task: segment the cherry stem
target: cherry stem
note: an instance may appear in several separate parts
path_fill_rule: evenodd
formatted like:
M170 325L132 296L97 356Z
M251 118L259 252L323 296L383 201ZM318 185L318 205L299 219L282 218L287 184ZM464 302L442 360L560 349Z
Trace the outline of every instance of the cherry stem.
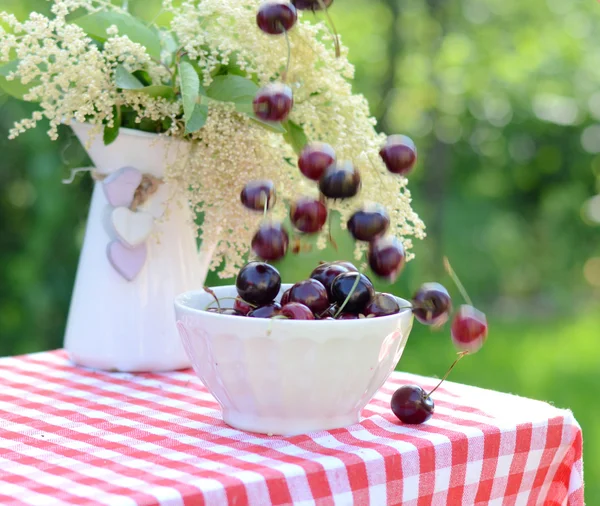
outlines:
M219 299L213 290L206 286L204 286L204 290L211 295L214 299L216 301L219 312L223 311L222 310Z
M472 301L463 285L453 269L452 268L449 261L447 257L444 257L443 262L444 260L444 266L447 272L453 280L465 301L471 306L473 306Z
M441 385L448 377L451 372L460 360L470 352L467 351L462 351L464 352L459 352L457 357L456 359L447 371L443 378L440 381L426 396L426 397L430 397Z
M285 29L284 33L287 46L287 59L286 68L283 75L282 76L282 81L285 83L287 80L288 75L290 67L291 57L291 46L289 38L288 31L286 30Z
M338 33L332 18L329 14L327 7L324 2L324 0L318 0L319 5L324 12L332 31L334 39L335 51L336 56L338 59L341 55L341 49L339 41Z
M261 197L262 195L265 200L264 203L263 220L265 220L267 216L268 208L269 195L264 192L261 192Z
M352 296L357 287L359 283L361 278L360 273L357 273L356 279L351 289L343 303L335 315L334 318L335 320L340 315Z
M327 220L328 222L328 237L329 241L336 251L338 251L338 247L337 243L333 237L332 230L332 217L331 212L328 212Z
M243 300L238 297L221 297L220 299L216 299L212 301L206 306L205 310L209 309L216 301L218 305L219 300L220 301L225 300ZM245 301L242 302L246 303L249 307L255 308L258 307ZM219 311L221 311L221 309L219 306ZM213 291L213 295L214 297L214 293Z

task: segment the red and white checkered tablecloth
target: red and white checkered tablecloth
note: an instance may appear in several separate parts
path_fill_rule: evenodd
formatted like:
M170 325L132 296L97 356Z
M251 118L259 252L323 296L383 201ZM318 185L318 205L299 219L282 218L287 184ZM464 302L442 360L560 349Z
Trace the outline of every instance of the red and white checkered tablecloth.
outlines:
M400 384L416 383L433 388L435 379L395 373L364 411L362 423L348 428L287 438L261 436L234 430L221 422L219 407L191 371L157 374L102 373L72 366L63 351L0 359L0 505L107 504L113 506L146 505L293 505L434 505L557 505L583 506L582 433L571 412L545 403L447 382L435 393L436 414L423 426L405 426L399 423L389 409L390 396Z

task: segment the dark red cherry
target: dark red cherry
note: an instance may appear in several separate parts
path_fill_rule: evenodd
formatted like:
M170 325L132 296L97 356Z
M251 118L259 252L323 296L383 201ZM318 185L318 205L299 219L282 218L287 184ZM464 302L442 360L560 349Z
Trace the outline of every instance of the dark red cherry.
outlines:
M323 284L312 278L295 284L290 291L289 302L297 302L305 305L314 313L319 314L325 311L330 305L326 288Z
M451 334L452 340L456 347L461 351L466 351L472 354L478 351L483 345L487 337L488 331L487 319L484 313L469 305L461 305L453 319L451 327Z
M288 289L283 293L281 298L281 302L280 302L282 306L287 304L289 302L289 298L291 289Z
M371 301L375 295L375 291L371 282L365 275L355 272L348 272L339 275L333 282L331 291L333 300L340 308L348 298L348 303L343 307L343 311L356 314L363 313L365 308ZM353 292L352 289L355 284L357 277L359 277L358 283Z
M396 390L392 396L391 401L391 408L393 412L399 420L406 424L421 424L430 419L434 412L434 402L420 386L416 385L405 385Z
M241 269L236 280L236 287L238 295L244 300L256 306L260 306L268 304L273 301L279 292L281 287L281 278L277 269L270 265L262 262L250 262Z
M355 212L350 218L347 223L348 229L355 239L362 241L370 242L385 233L389 227L390 223L390 218L386 210L379 204L374 206L366 207Z
M239 298L236 298L235 303L234 301L233 309L245 316L246 315L255 309L256 308L245 301Z
M328 167L319 182L319 189L324 196L331 199L344 199L353 197L357 195L361 186L361 180L360 173L356 170L351 162L347 161L342 163L338 162Z
M404 267L405 259L405 253L403 245L399 240L393 237L377 239L370 244L368 256L369 265L372 271L377 275L391 282L395 281Z
M279 314L282 307L280 303L274 302L273 303L263 306L257 308L250 312L247 316L253 318L271 318Z
M416 319L424 325L439 326L443 325L448 320L452 307L451 297L445 287L438 283L432 282L428 283L424 283L415 294L412 299L413 313Z
M278 35L290 30L295 24L297 20L297 12L295 6L286 0L268 0L260 5L256 18L259 28L265 33L273 35Z
M389 172L396 174L406 176L414 167L417 160L417 151L414 142L408 137L404 135L393 135L388 138L385 144L380 151L380 155L384 162Z
M313 142L304 147L300 155L298 162L299 168L303 175L312 180L319 181L325 172L326 169L336 161L336 157L335 152L332 147L328 144L320 142Z
M339 320L354 320L359 319L359 316L357 314L351 313L342 313L336 318Z
M304 233L316 233L322 229L327 219L327 208L322 202L317 199L305 197L291 204L290 211L290 219L295 228Z
M275 122L280 122L286 120L293 106L293 94L291 88L281 83L273 83L267 85L259 90L253 101L253 107L255 115L260 119L264 121Z
M340 265L344 267L349 271L354 272L358 272L358 270L355 266L355 265L348 261L334 261L333 264L338 265Z
M260 225L259 229L254 236L251 243L252 249L257 256L266 261L273 261L278 260L284 257L287 251L289 244L289 237L286 231L280 223L276 222L268 222Z
M310 10L315 11L322 10L322 6L319 0L291 0L298 10ZM334 0L322 0L326 9L330 7Z
M309 277L318 281L326 288L329 298L332 298L331 291L331 286L335 278L339 275L350 271L343 265L339 264L326 263L315 268Z
M363 314L366 316L381 317L396 314L400 312L400 307L397 299L393 295L385 293L377 293L371 302L366 306Z
M314 320L315 318L313 313L306 305L296 302L290 302L283 307L280 312L281 315L293 320Z
M265 207L265 202L267 205L267 209L271 209L276 204L276 194L273 182L268 180L254 180L247 183L240 194L240 198L243 205L249 209L257 211L263 212Z

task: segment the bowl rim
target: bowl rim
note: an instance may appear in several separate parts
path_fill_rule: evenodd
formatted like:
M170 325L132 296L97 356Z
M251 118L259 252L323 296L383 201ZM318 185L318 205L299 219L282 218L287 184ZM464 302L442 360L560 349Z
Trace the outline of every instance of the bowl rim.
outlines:
M365 318L349 320L293 320L261 318L247 318L249 324L254 324L249 322L257 322L256 324L262 324L270 322L286 325L328 325L335 324L336 326L343 325L355 325L359 324L363 325L371 323L383 323L387 321L403 317L408 313L412 318L412 311L408 308L404 308L398 313L391 315L374 318ZM184 303L185 298L191 298L200 294L209 294L204 288L199 289L190 290L177 295L174 301L175 308L194 315L200 315L204 318L214 319L214 321L239 321L240 316L228 315L210 312L190 306ZM211 290L229 289L234 288L235 290L235 285L223 285L215 287L207 287ZM407 305L411 305L410 301L397 296L391 293L399 302ZM295 283L286 283L281 285L281 291L292 287Z

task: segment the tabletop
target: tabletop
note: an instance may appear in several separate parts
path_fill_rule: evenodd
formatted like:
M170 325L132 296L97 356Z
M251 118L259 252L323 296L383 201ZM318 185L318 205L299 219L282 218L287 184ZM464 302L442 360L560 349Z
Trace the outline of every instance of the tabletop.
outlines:
M391 395L402 384L415 383L429 389L437 383L436 379L395 372L365 409L361 423L347 428L292 437L264 436L234 430L222 422L218 405L191 370L154 374L106 373L73 366L63 350L0 359L0 505L152 505L171 506L270 505L454 505L583 505L582 432L572 413L538 401L448 382L435 392L436 412L431 420L420 426L402 425L388 408Z

